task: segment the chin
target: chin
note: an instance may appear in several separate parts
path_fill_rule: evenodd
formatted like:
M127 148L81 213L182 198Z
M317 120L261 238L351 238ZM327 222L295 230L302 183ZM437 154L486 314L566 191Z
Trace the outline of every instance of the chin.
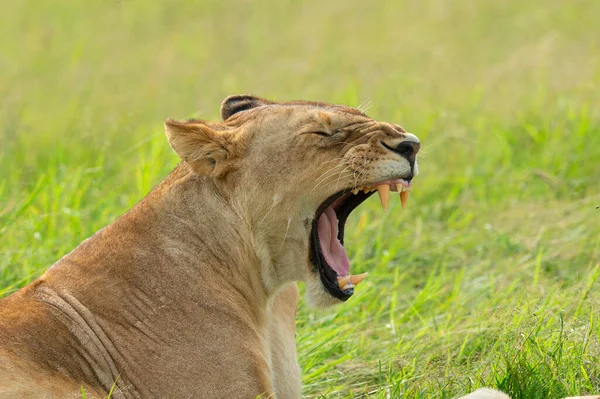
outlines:
M345 301L331 295L325 288L319 276L319 275L311 273L312 275L306 282L306 293L305 297L307 302L309 306L316 308L328 308L333 306L344 302Z

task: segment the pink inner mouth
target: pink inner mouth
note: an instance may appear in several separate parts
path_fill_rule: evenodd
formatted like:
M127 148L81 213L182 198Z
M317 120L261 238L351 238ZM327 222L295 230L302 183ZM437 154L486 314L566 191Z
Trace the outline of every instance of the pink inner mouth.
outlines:
M345 277L350 275L350 264L348 256L344 247L338 238L339 228L339 221L335 208L339 206L352 194L348 193L336 199L320 216L318 220L317 228L322 255L328 266L336 272L338 277ZM389 191L409 191L413 182L402 179L392 179L375 183L367 189L371 191L378 190L380 186L389 186L387 193L389 196ZM381 191L380 195L383 204L383 199ZM386 194L386 203L388 198Z
M338 219L334 209L336 202L323 212L319 218L318 223L318 234L322 253L328 265L337 273L339 277L343 277L349 275L350 266L348 257L345 249L338 239Z

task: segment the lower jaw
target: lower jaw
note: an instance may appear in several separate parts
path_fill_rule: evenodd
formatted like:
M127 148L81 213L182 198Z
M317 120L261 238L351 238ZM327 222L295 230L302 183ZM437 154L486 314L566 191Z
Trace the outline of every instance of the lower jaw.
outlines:
M316 273L318 273L322 284L327 292L334 297L342 301L348 300L354 294L354 289L350 288L345 290L341 290L338 285L337 278L337 273L327 265L320 249L320 245L317 232L316 234L317 222L315 219L313 222L311 237L311 243L310 260Z
M325 212L328 208L333 206L336 213L337 222L338 236L339 241L343 246L343 239L345 223L350 213L360 205L364 201L374 193L370 192L361 192L356 194L352 194L347 191L341 191L328 198L317 210L315 219L313 219L310 242L310 260L314 269L319 275L321 282L328 293L335 298L341 301L347 301L354 293L354 287L351 285L344 289L340 288L339 278L344 277L338 273L347 274L350 272L338 272L329 266L322 251L318 227L319 219ZM342 201L341 205L338 201Z

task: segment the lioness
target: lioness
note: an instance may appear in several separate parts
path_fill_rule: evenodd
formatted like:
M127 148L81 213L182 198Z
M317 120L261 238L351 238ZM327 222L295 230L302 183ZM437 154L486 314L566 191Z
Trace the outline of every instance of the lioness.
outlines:
M397 125L375 121L356 108L302 101L279 103L248 95L234 95L224 100L221 107L222 122L165 120L168 141L183 162L136 206L62 258L33 283L0 301L0 397L47 398L81 397L82 386L88 397L105 397L112 388L112 398L207 398L302 397L294 336L298 292L295 281L305 281L308 301L321 307L348 300L365 275L352 275L343 242L346 217L377 189L385 206L391 191L407 192L417 172L418 138Z
M316 102L273 102L246 94L226 98L221 106L222 124L196 120L177 122L167 118L165 125L168 141L183 162L133 209L76 247L31 284L0 301L0 398L82 398L102 398L112 391L112 398L301 398L301 390L294 335L298 291L294 282L305 281L308 301L320 307L348 300L365 275L352 275L344 246L344 226L349 214L377 189L385 208L391 191L400 192L403 204L417 170L418 138L397 125L375 121L358 109Z

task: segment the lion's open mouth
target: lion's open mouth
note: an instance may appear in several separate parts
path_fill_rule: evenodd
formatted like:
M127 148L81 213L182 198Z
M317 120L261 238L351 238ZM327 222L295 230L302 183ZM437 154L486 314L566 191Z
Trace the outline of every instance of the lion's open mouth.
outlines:
M390 191L399 192L403 208L405 206L412 183L412 177L405 179L396 179L388 180L352 190L348 189L337 193L325 200L317 210L312 227L310 257L315 269L319 272L322 283L331 295L343 301L347 300L354 292L354 287L365 279L366 273L355 275L350 274L350 262L344 246L344 234L345 224L350 213L375 192L378 191L384 211L387 207Z

